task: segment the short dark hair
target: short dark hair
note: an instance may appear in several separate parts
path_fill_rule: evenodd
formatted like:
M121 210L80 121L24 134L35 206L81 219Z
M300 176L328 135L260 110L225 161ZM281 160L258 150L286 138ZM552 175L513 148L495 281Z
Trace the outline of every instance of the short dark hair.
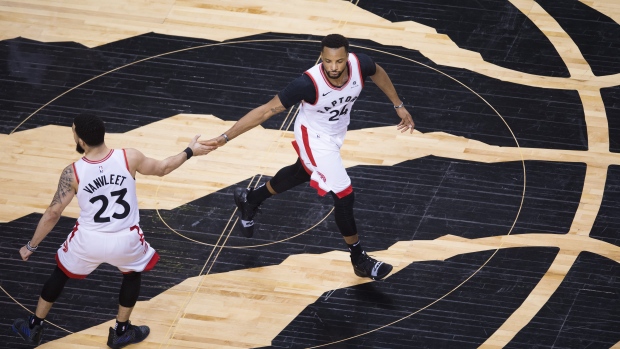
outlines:
M349 43L347 39L343 36L339 34L329 34L323 38L322 43L321 49L322 51L325 47L337 49L337 48L344 47L346 52L348 53L349 51Z
M91 114L83 113L78 115L74 118L73 123L75 126L75 131L78 137L84 141L87 145L92 147L101 145L104 142L105 128L104 122L98 117Z

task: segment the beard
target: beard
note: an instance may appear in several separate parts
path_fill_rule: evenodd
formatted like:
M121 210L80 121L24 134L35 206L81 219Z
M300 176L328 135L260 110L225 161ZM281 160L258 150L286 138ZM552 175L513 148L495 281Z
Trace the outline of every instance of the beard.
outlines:
M76 151L80 154L84 154L85 152L85 151L80 145L76 143Z
M344 69L340 71L327 71L323 66L323 69L327 76L332 79L337 79L341 77L344 72Z

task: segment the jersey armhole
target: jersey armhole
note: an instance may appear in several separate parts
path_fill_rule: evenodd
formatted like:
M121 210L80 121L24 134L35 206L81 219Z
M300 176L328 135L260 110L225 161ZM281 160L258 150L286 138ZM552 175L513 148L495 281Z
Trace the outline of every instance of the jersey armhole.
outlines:
M79 185L79 178L75 164L75 162L73 162L72 165L75 177L78 185Z
M361 63L358 56L354 53L350 53L356 58L357 63L359 78L361 82L363 88L365 83L363 73L362 75Z
M130 174L131 174L126 153L126 151L123 147L123 153L126 167Z
M313 84L315 89L315 102L313 103L308 103L314 106L317 104L319 99L319 90L316 82L312 76L307 70L305 73L308 77L309 77ZM303 99L302 102L304 102Z

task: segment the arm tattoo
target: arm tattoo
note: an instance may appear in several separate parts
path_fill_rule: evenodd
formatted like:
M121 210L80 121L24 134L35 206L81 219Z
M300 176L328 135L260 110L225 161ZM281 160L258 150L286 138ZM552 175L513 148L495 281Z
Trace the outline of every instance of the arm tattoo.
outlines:
M271 112L273 112L275 114L279 113L287 109L282 106L279 106L271 108Z
M74 176L73 170L73 166L69 164L63 171L59 180L58 187L50 205L50 207L61 203L62 199L72 190L72 183Z

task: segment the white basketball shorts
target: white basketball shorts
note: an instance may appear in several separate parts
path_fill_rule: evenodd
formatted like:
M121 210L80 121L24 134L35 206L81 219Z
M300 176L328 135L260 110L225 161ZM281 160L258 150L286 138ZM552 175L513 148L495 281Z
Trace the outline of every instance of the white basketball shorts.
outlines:
M59 267L71 278L84 278L97 268L102 263L107 263L116 267L124 273L148 271L153 268L159 259L157 252L145 241L143 233L138 225L116 233L104 233L88 231L79 227L77 221L75 226L57 252L56 259Z
M295 124L295 140L293 144L306 170L311 176L310 186L316 189L321 197L332 190L340 199L352 192L351 181L342 162L340 151L347 130L335 135L327 135L313 130L301 124Z

